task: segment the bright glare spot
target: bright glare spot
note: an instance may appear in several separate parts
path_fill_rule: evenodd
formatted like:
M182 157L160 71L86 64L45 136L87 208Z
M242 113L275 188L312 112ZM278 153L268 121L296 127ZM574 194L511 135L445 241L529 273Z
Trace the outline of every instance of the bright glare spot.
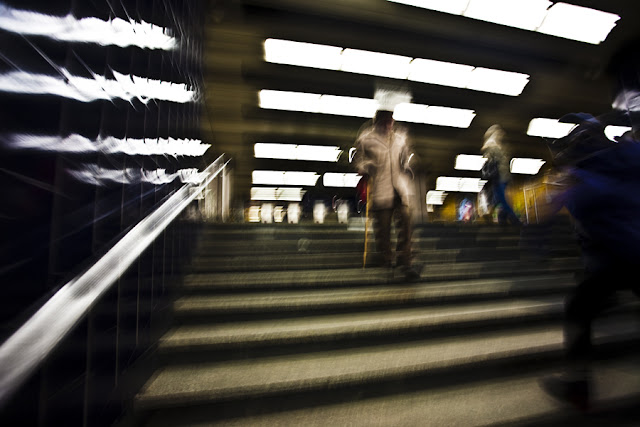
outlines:
M615 142L615 138L621 136L625 133L632 130L632 128L627 126L616 126L610 125L605 128L604 132L607 138L610 140Z

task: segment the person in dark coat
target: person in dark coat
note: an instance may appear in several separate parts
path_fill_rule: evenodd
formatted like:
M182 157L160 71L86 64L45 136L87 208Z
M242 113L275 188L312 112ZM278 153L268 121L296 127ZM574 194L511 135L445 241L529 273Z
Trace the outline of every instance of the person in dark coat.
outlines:
M605 124L589 114L572 114L560 120L580 123L568 136L554 142L551 148L554 152L554 184L558 189L550 199L551 213L565 206L574 220L584 262L584 277L565 300L564 339L566 365L562 375L543 379L541 383L544 390L555 397L571 403L582 410L588 410L591 392L592 324L597 317L614 304L614 293L629 288L639 295L640 287L636 274L640 255L640 159L640 143L633 134L627 134L616 143L608 140L604 133Z

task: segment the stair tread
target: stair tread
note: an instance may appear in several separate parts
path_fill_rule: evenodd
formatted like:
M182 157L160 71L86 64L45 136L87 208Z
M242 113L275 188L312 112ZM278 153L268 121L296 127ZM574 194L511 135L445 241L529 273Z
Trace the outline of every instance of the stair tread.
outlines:
M300 287L318 285L347 285L384 284L390 282L390 272L385 269L373 267L363 268L306 269L279 271L260 271L197 273L186 274L184 280L184 286L191 289L217 287L227 287L232 286L240 288L261 285L267 285L278 287L295 285ZM470 279L481 277L489 274L507 274L517 276L527 274L541 274L573 271L581 267L579 257L558 257L551 260L542 262L515 260L487 261L478 262L426 263L421 275L421 280L438 280L459 278Z
M184 325L174 328L162 337L159 345L160 349L207 344L227 344L231 343L248 344L258 342L282 343L307 338L322 338L355 337L363 334L389 331L398 333L409 329L443 326L450 324L459 325L463 323L495 321L517 321L529 317L551 317L562 313L563 298L559 296L552 297L523 299L493 302L477 302L461 304L454 306L438 306L355 313L286 319L239 322L228 324L208 324Z
M504 296L526 292L547 292L551 291L566 292L567 288L574 286L574 277L570 274L556 274L514 278L507 278L421 283L404 283L385 286L373 286L354 288L323 290L293 290L247 293L231 295L188 295L177 298L173 308L179 312L186 312L190 310L205 310L223 312L231 312L239 310L274 310L301 309L317 307L355 306L366 304L388 304L398 303L440 301L447 299L466 297L471 298Z
M414 391L389 396L375 397L256 415L252 414L232 419L216 419L215 425L230 427L275 426L291 426L324 427L328 425L341 426L435 426L540 425L593 425L631 425L624 414L616 414L615 409L623 408L637 401L640 395L640 356L634 355L614 360L600 361L594 365L594 394L593 407L601 416L588 416L580 414L553 400L543 392L539 385L540 378L556 373L551 369L540 370L507 377L433 389ZM165 414L154 418L148 424L160 427L166 425L195 427L209 425L215 418L216 413L192 411L186 415L173 416Z
M456 337L449 337L409 343L383 345L347 350L338 350L252 360L243 360L193 365L170 365L160 369L148 382L136 398L138 405L169 405L193 403L244 396L249 397L289 391L302 391L314 389L325 389L348 384L359 384L371 381L396 378L475 364L479 366L490 361L501 361L523 356L536 357L552 353L560 354L562 347L562 327L545 327L521 328L516 331L487 332L465 337L464 341ZM613 320L608 322L602 322L594 332L596 342L602 339L615 339L635 332L637 325Z

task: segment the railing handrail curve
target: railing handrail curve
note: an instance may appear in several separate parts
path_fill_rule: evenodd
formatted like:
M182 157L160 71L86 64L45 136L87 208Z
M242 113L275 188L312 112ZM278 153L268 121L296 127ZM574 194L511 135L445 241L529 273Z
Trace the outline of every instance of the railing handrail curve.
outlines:
M90 310L97 301L140 256L143 252L155 239L226 166L229 162L224 160L224 153L202 172L206 178L199 184L187 183L167 199L164 203L143 219L116 243L95 263L63 286L32 316L0 346L0 407L4 406L13 394L41 364L54 349Z

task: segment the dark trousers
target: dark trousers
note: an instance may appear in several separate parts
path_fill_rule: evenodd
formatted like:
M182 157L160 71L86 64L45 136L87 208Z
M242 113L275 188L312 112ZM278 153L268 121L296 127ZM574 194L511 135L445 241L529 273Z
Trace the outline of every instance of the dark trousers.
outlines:
M391 266L393 263L393 254L391 246L391 221L395 216L395 222L397 233L398 231L396 250L398 266L411 266L412 258L412 246L411 248L412 228L411 213L409 207L403 204L398 197L395 198L394 207L386 209L376 209L372 211L374 219L374 228L376 240L376 250L383 266Z
M638 296L640 289L637 278L634 273L638 270L633 266L625 264L618 264L600 268L596 271L588 273L566 300L565 305L565 315L564 336L566 356L569 369L575 369L588 372L588 365L592 357L592 328L593 322L601 313L616 304L615 298L617 291L625 289L632 289Z

